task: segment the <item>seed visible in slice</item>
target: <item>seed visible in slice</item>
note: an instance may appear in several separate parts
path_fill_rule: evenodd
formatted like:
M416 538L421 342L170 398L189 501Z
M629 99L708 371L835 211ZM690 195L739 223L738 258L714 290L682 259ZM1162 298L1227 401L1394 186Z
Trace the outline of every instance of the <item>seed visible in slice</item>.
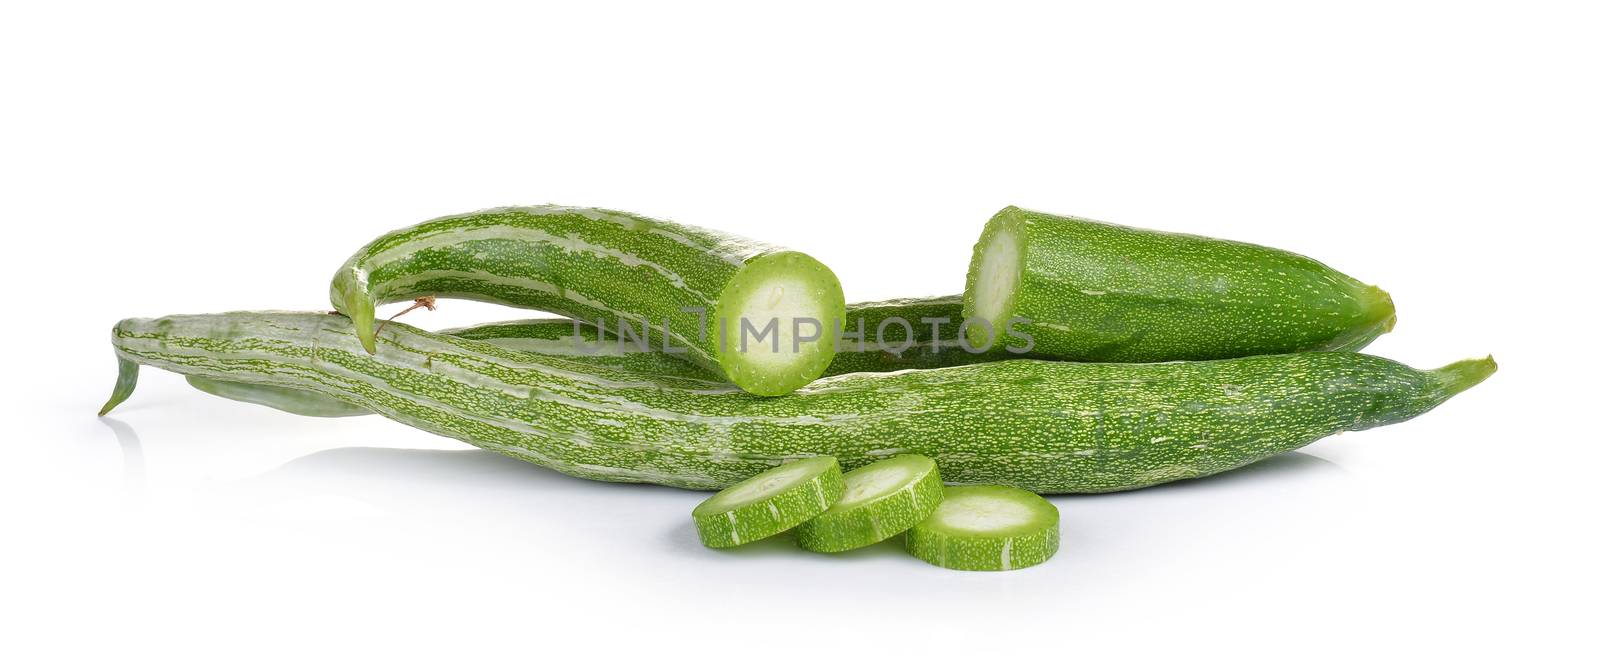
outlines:
M924 456L907 454L873 463L844 474L844 493L831 508L801 525L796 529L796 541L802 548L820 552L840 552L870 545L906 531L929 516L943 499L942 483L935 461Z
M1007 486L979 485L944 488L944 500L931 516L907 532L905 542L910 553L932 564L950 569L991 571L1020 569L1042 563L1056 553L1060 544L1059 512L1053 504L1032 492Z
M829 456L818 456L788 463L759 474L719 492L698 505L692 513L702 544L714 548L732 547L778 534L822 513L840 498L844 482L838 460Z

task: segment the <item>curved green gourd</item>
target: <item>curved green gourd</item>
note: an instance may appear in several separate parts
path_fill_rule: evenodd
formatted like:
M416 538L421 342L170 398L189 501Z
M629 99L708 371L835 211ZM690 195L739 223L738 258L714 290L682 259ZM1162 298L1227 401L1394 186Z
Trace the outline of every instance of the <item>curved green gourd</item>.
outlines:
M350 317L366 351L375 352L375 305L428 296L471 299L552 312L619 331L623 324L664 352L669 347L750 392L762 395L782 395L820 376L833 356L835 334L843 318L844 298L837 279L826 266L804 254L709 230L603 209L551 206L499 208L432 220L383 235L357 251L334 275L330 295L335 309Z
M1358 350L1394 326L1394 306L1389 295L1311 259L1285 251L1245 243L1133 228L1009 207L990 219L974 249L964 300L965 315L989 323L971 325L972 343L982 346L1027 346L1028 338L1007 331L1008 319L1027 319L1015 326L1032 339L1031 352L1068 360L1106 362L1148 362L1213 359L1319 350Z
M190 375L312 390L407 424L592 480L647 482L694 489L722 488L794 458L831 454L847 469L904 452L933 457L948 482L1002 484L1048 493L1117 491L1213 474L1300 447L1327 435L1405 421L1481 381L1496 369L1491 358L1463 361L1425 372L1378 357L1349 353L1304 353L1201 362L1146 364L1094 364L1008 360L940 369L837 375L778 398L753 397L731 386L692 387L664 378L589 365L580 359L532 354L392 323L376 356L365 352L349 319L324 313L240 313L123 320L111 335L118 358ZM136 380L120 373L112 403L125 399Z

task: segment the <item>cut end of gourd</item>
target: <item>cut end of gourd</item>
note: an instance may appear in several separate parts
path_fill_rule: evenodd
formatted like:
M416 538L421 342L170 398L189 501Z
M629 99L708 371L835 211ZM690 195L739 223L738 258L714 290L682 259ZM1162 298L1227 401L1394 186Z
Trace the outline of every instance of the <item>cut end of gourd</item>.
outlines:
M974 249L973 260L969 268L967 287L964 300L964 315L973 321L968 327L968 341L972 346L993 348L1004 335L1004 330L1012 314L1014 297L1017 290L1025 251L1022 222L1016 218L1017 207L1007 207L989 221Z
M830 470L838 470L838 463L833 457L815 457L791 462L769 470L722 490L697 506L692 514L696 516L713 516L737 509L753 502L761 501Z
M836 338L844 317L844 294L836 276L826 265L801 252L777 252L751 260L721 291L716 317L710 332L716 333L719 364L732 382L749 393L765 396L784 395L818 378L831 362L836 349Z
M1056 508L1046 500L1028 491L1004 486L964 486L946 488L946 499L923 524L946 531L978 536L1002 537L1031 532L1038 528L1058 524L1059 514Z
M1432 371L1441 380L1441 385L1447 396L1454 396L1482 382L1497 371L1498 366L1491 354L1481 358L1462 360Z

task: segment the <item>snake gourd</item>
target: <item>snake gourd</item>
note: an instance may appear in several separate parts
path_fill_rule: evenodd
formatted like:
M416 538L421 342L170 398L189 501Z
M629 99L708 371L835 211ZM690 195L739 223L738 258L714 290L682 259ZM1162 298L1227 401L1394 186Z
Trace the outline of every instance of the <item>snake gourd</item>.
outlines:
M567 357L510 350L479 340L436 334L395 323L381 337L376 355L365 351L352 320L328 313L235 313L122 320L111 333L120 371L107 411L132 394L140 363L186 375L315 391L409 425L588 479L653 483L692 489L719 489L794 459L830 454L848 470L896 454L921 454L936 460L945 481L956 484L1002 484L1042 493L1077 493L1125 490L1222 472L1343 432L1396 423L1420 415L1494 373L1492 358L1464 360L1435 370L1418 370L1380 357L1340 352L1311 352L1199 362L1107 364L1006 360L937 369L845 374L819 380L781 398L757 397L728 384L621 371Z
M782 395L818 377L829 364L844 317L844 297L836 276L823 264L804 254L710 230L612 210L556 206L498 208L435 219L385 234L359 249L336 272L329 291L335 309L353 319L358 337L369 354L376 350L375 305L424 297L464 298L551 312L636 335L640 342L673 351L757 395Z

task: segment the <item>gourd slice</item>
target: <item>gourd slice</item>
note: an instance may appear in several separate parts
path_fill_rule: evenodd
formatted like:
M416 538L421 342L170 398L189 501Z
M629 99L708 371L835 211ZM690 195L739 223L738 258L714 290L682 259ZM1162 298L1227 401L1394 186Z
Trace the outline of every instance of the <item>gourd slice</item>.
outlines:
M937 466L933 460L924 456L907 454L869 464L844 474L844 492L837 502L826 511L799 526L796 531L796 541L802 548L819 552L840 552L873 544L905 531L925 519L942 502L943 488Z
M761 473L719 492L698 505L692 513L702 544L714 548L733 547L772 536L792 528L821 513L840 498L844 482L838 461L827 455L791 462Z
M990 571L1013 570L1041 564L1055 554L1060 546L1059 512L1053 504L1032 492L1008 486L978 485L945 488L943 501L930 516L907 532L904 543L911 554L937 566L960 570Z

